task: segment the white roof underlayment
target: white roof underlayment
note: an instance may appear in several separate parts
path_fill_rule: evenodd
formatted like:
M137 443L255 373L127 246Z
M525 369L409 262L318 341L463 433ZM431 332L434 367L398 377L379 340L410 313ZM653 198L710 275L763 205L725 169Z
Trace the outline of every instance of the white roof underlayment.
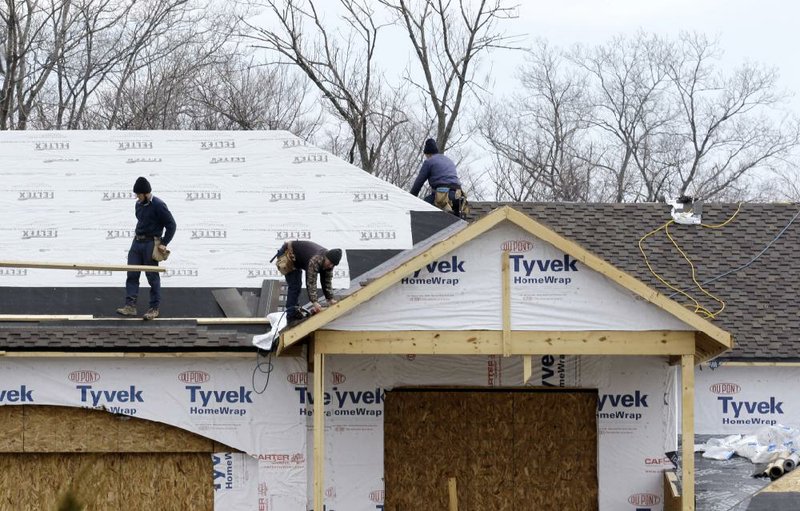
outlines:
M281 277L268 261L286 239L310 239L329 248L358 249L406 249L412 246L410 211L437 211L434 207L285 131L19 131L0 134L0 219L0 252L3 260L105 264L125 264L135 225L133 183L141 175L151 182L153 194L166 202L178 225L169 261L162 264L179 287L259 287L262 279ZM25 272L0 271L0 286L51 287L103 287L120 285L119 276L106 271L59 271L29 269ZM346 255L335 273L334 286L342 289L350 286Z

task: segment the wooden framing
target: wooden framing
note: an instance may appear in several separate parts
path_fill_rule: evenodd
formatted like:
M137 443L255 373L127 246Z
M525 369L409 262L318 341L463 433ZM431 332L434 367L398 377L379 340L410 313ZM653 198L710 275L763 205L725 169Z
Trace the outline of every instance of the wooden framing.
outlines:
M165 267L145 265L138 265L116 264L111 265L103 264L73 263L40 262L28 261L0 261L0 267L7 267L37 269L53 269L76 270L105 271L134 271L157 272L162 272L167 271Z
M0 357L13 358L160 358L246 358L250 359L254 357L254 352L221 352L217 351L211 352L91 352L73 351L69 352L57 351L0 351Z
M98 322L109 321L143 321L138 317L95 317L91 315L6 315L0 314L0 322L37 322L60 321L94 321ZM176 318L172 317L170 318L157 318L151 321L165 322L168 321L194 321L199 325L235 325L239 324L256 325L267 325L271 322L265 317L230 317Z
M313 442L314 466L314 509L324 509L324 466L325 462L324 451L324 378L325 373L324 364L324 354L315 351L314 356L314 412L313 416L314 432Z
M540 239L553 245L614 282L667 312L704 335L700 337L695 350L696 362L705 361L732 347L733 343L730 334L681 305L586 250L576 243L563 237L524 214L506 206L492 212L449 237L371 281L366 286L298 325L282 332L279 353L285 348L299 342L311 333L320 329L338 317L364 303L420 268L486 232L503 221L509 221Z
M681 457L682 511L695 511L694 451L694 390L695 386L694 369L695 361L693 355L689 354L681 356L682 414L682 436Z
M412 354L469 355L505 355L506 351L503 332L495 331L344 331L320 330L314 333L314 351L329 354ZM511 331L507 353L511 355L685 355L694 353L694 332L684 331L587 331L567 332L528 331Z
M510 289L509 252L505 250L502 254L502 269L501 273L502 283L502 325L503 329L502 333L503 355L507 358L511 353L511 338Z
M314 368L314 494L315 509L323 509L324 464L324 356L334 354L362 354L377 355L406 354L523 356L523 382L528 381L532 373L532 356L553 355L632 356L662 356L681 366L682 446L682 511L694 511L694 366L718 355L734 346L730 334L674 301L520 212L504 206L370 281L354 293L298 325L282 331L279 354L285 354L301 345L301 341L310 339L309 353L313 352ZM516 331L511 328L511 309L509 254L504 251L501 262L502 284L502 330L396 331L341 331L324 329L331 321L368 301L413 272L486 232L503 221L509 221L536 237L554 246L615 283L675 317L688 326L690 330L670 331ZM451 496L456 493L453 480L448 489Z

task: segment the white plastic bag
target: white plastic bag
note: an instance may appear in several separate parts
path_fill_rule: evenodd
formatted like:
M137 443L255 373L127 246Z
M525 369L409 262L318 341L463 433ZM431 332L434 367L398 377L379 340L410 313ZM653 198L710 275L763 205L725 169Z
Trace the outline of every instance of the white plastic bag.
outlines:
M260 349L270 352L276 350L278 344L280 331L286 326L286 314L283 312L275 312L267 315L267 319L270 324L270 328L266 333L253 336L252 343Z

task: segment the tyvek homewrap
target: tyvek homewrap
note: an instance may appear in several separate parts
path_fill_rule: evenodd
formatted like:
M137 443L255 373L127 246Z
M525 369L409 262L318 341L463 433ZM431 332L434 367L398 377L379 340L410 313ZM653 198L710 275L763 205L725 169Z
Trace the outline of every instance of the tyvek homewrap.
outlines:
M382 404L372 397L398 386L475 387L521 387L522 362L520 357L472 356L331 356L326 359L325 502L327 509L374 510L383 504L383 425ZM676 404L668 401L672 372L666 360L658 357L548 357L536 357L531 386L556 385L571 388L598 388L598 475L601 511L635 509L630 502L647 500L652 511L662 510L662 471L672 466L663 453L676 449L675 418L669 409ZM308 429L309 460L312 460L313 432ZM312 508L312 486L309 480L309 508ZM313 408L306 403L307 413ZM302 392L307 399L309 390Z
M537 238L516 225L507 222L497 226L442 257L428 262L370 300L326 325L327 329L354 331L389 330L502 330L502 258L504 251L509 251L509 273L511 300L511 330L572 331L606 330L641 331L664 330L693 330L690 326L616 283L550 244Z

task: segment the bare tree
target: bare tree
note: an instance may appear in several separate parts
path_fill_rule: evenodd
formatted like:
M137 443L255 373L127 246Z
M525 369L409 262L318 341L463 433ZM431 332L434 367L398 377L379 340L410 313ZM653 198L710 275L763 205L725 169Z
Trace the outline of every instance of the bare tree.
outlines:
M718 73L713 63L719 56L719 49L716 43L699 34L683 34L668 64L669 76L674 86L674 98L680 106L680 127L676 133L684 143L676 165L676 192L682 195L691 191L695 195L712 198L718 196L751 171L777 163L800 143L800 125L796 118L790 118L772 110L787 98L777 90L777 70L751 64L743 64L728 77Z
M494 176L499 192L523 199L562 200L654 201L685 194L711 199L766 196L767 190L755 191L750 176L757 172L782 167L790 152L800 143L800 126L796 118L787 115L779 109L786 96L777 90L776 71L748 64L726 77L719 69L717 44L698 34L684 34L676 41L640 33L631 38L619 37L594 48L578 47L569 52L567 62L539 47L528 61L521 76L524 94L511 99L511 107L503 111L496 108L488 115L481 132L497 156L503 159Z
M392 11L405 29L421 69L423 78L417 81L409 71L407 78L427 99L435 114L434 118L436 137L440 150L444 151L450 142L457 127L457 122L470 94L477 95L480 87L475 79L480 60L494 49L508 49L516 38L504 34L498 27L499 21L515 16L517 8L505 5L502 0L481 0L477 2L444 0L378 0Z
M526 68L519 74L524 92L516 94L505 105L490 104L479 127L480 132L495 154L496 164L493 179L498 200L507 199L519 201L542 200L585 201L590 199L590 180L599 160L594 157L592 145L585 138L590 125L587 120L591 115L584 77L570 69L562 54L542 41L528 53Z
M376 49L378 36L381 26L368 2L359 0L340 0L339 4L344 13L340 18L345 30L337 30L333 22L327 25L314 0L289 0L282 2L268 0L262 5L270 14L277 27L248 25L251 31L246 35L259 46L277 53L285 62L297 66L319 90L332 113L347 126L351 144L344 154L350 162L358 164L369 173L377 172L384 145L394 130L406 122L405 107L400 101L405 97L387 84L376 64Z

